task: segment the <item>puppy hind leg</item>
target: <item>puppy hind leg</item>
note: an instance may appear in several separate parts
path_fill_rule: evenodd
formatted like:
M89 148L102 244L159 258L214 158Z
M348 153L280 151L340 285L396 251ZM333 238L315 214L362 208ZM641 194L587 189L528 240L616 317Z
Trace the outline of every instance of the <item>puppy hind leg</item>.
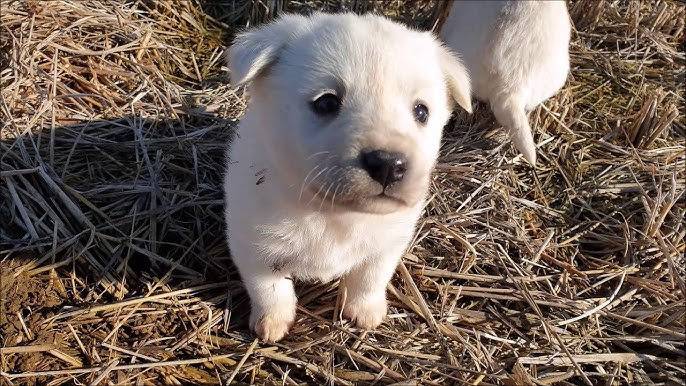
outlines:
M491 107L494 114L499 123L509 130L509 135L514 145L523 155L526 160L532 165L536 165L536 147L533 136L523 104L514 96L509 95L501 97L495 98L491 102Z

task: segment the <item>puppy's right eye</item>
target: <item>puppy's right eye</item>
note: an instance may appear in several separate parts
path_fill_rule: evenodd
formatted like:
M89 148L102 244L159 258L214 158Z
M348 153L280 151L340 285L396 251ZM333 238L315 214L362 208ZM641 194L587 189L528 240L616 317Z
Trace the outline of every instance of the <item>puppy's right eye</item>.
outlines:
M313 101L311 103L311 107L314 112L319 115L324 116L336 115L339 111L341 106L341 102L339 98L335 94L331 93L325 93L318 97Z

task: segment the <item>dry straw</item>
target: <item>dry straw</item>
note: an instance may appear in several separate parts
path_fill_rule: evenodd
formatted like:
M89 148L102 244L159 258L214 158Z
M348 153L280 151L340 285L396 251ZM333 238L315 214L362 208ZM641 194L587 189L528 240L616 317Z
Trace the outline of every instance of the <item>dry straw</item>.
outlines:
M534 172L505 142L487 107L480 105L473 116L458 115L447 130L428 205L412 248L389 287L392 314L376 331L360 331L336 317L336 283L301 287L298 321L288 339L276 345L256 344L244 325L249 306L223 240L221 178L223 150L245 105L240 93L224 83L228 76L221 59L225 44L238 28L259 23L284 10L303 12L319 9L382 12L423 29L441 23L445 3L433 1L295 1L1 0L0 99L0 384L213 384L233 382L264 384L651 384L684 384L685 215L684 22L683 2L575 1L569 4L574 24L571 77L562 92L530 115L539 148L539 166Z

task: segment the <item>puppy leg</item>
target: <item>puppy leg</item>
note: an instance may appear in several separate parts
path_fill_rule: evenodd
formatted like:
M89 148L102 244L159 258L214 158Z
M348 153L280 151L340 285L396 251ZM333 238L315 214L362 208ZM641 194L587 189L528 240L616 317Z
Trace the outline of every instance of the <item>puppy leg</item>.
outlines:
M257 274L245 274L244 284L250 297L251 304L250 327L262 341L273 342L280 340L287 334L295 319L297 299L293 287L292 280L282 274L263 271Z
M396 251L378 259L371 259L346 274L341 282L342 287L346 292L346 297L342 315L355 322L358 327L365 329L372 329L378 326L383 320L387 313L386 288L395 271L401 255L403 251Z
M515 146L523 155L526 160L532 165L536 165L536 146L524 107L517 97L508 94L494 98L491 102L491 106L495 116L499 123L507 128L511 139Z

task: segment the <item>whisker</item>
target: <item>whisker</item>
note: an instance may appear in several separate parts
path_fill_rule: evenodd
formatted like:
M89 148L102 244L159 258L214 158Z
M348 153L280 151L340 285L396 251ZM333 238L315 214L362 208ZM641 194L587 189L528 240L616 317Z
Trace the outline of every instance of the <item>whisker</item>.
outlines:
M323 189L326 184L327 183L325 183L320 186L319 190L315 193L307 204L308 207L312 202L313 202L315 198L319 196ZM331 171L331 170L335 169L332 167L328 167L324 169L319 173L310 181L310 183L316 180L316 179L323 171L328 169L329 170L326 174L325 177L329 175Z
M319 155L322 155L330 153L329 151L321 151L316 153L315 153L306 158L306 160L309 160Z
M310 170L303 180L300 191L299 195L298 202L300 202L306 185L307 180L312 173L318 168L322 165L319 163L318 163Z
M309 206L312 202L320 193L324 186L325 185L321 185L318 191L314 194L310 200L306 205L307 206ZM311 180L308 184L308 186L318 178L321 174L321 173L331 168L329 168L328 167L323 169L313 178Z
M335 199L339 189L341 185L340 182L341 182L341 178L339 178L336 182L336 186L333 193L331 201L331 205L330 209L333 209L335 203Z
M325 201L326 201L326 197L327 197L331 189L337 181L337 180L333 179L336 178L341 170L343 169L339 168L336 168L336 171L334 175L334 178L331 179L335 181L333 181L329 184L324 196L321 200L320 206L319 208L320 212L322 208Z

